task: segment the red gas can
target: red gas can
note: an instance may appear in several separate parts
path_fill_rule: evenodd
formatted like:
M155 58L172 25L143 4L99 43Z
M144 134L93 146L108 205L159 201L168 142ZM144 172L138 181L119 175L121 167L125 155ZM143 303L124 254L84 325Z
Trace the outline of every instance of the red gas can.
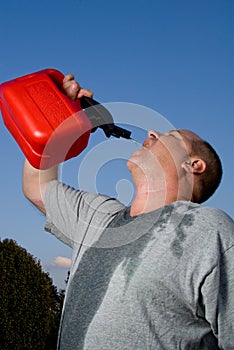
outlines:
M87 145L92 127L91 123L87 116L82 109L79 100L73 101L64 94L62 86L64 75L56 69L46 69L34 73L5 82L0 85L0 93L1 111L4 123L12 135L31 164L36 168L45 169L77 155L82 152Z

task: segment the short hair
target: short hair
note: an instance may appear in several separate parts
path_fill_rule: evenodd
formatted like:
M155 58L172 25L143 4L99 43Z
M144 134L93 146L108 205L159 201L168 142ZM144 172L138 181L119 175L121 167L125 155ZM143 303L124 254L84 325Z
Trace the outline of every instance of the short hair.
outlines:
M204 172L196 175L193 191L193 195L192 197L194 202L198 203L202 203L209 199L214 193L218 187L221 181L223 173L222 164L220 159L217 153L211 145L207 141L201 140L193 140L191 144L191 156L197 155L206 162L206 168Z

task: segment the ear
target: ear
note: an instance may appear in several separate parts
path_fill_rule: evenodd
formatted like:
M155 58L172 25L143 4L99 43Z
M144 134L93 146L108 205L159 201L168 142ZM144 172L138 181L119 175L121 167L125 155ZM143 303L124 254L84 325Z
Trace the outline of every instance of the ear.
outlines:
M191 159L191 162L187 161L182 164L182 168L187 172L195 174L200 174L204 172L206 168L206 162L204 160L200 159Z

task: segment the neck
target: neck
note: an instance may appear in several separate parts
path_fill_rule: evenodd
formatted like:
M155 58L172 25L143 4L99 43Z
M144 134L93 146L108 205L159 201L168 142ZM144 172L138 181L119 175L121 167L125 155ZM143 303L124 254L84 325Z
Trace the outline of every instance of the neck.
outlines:
M170 193L166 193L165 190L150 190L146 192L139 192L137 191L132 203L130 211L130 216L135 216L153 211L158 209L179 199L177 197L175 194Z
M143 181L144 182L135 184L136 192L135 196L131 205L130 214L131 216L135 216L153 211L158 209L173 202L180 200L191 200L191 186L184 181L179 182L177 181L172 182L162 181L157 182L157 186L155 183L150 185Z

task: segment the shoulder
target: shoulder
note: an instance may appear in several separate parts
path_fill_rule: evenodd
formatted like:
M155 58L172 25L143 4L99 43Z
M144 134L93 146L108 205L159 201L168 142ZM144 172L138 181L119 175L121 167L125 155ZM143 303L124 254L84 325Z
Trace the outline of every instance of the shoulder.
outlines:
M47 188L45 197L47 206L49 202L53 204L56 202L60 203L61 205L65 203L69 203L70 207L75 207L80 209L84 208L88 208L93 211L98 209L101 211L113 213L117 212L126 207L117 200L106 195L99 194L95 193L91 193L81 190L76 189L73 187L65 184L56 180L50 182Z
M227 213L220 209L202 205L199 205L194 207L194 212L199 218L204 220L204 222L209 222L209 225L214 225L219 227L228 228L234 229L234 221Z
M220 209L207 206L203 205L199 205L194 207L192 211L194 215L194 223L199 227L206 239L211 240L219 242L222 251L224 252L234 247L234 221L227 213Z
M179 201L174 203L174 208L172 212L174 218L173 221L176 232L185 232L186 230L187 237L194 246L198 245L202 249L207 246L212 247L216 247L223 252L224 252L234 246L234 221L229 215L220 209L185 201Z

